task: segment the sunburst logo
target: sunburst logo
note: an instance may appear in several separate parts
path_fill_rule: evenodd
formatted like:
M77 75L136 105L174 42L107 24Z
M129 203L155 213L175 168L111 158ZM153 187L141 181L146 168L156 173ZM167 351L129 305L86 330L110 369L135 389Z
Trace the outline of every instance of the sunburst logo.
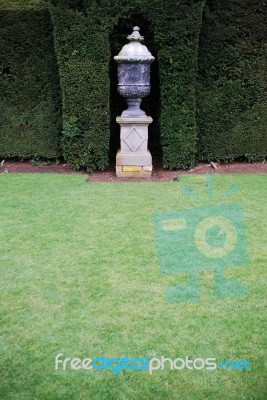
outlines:
M217 297L246 297L249 291L242 281L234 279L226 279L224 275L225 268L248 265L249 259L247 248L247 241L242 204L237 203L217 204L224 202L240 189L235 183L220 197L214 196L214 175L208 173L206 177L207 185L207 196L202 197L190 187L184 187L183 192L197 203L199 207L185 210L157 213L155 217L156 241L159 266L161 274L174 274L188 272L188 283L167 288L166 294L167 300L182 302L199 302L201 293L199 280L201 271L210 269L214 271L214 292Z

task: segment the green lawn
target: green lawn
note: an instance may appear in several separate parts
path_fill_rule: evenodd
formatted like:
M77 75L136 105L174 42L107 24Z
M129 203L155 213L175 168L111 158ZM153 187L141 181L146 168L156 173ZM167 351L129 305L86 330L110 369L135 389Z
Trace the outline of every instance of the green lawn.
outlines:
M186 274L162 275L159 270L155 240L154 215L158 212L189 209L199 206L182 192L183 186L190 185L200 196L205 196L207 189L204 176L183 176L178 182L153 183L87 183L84 175L22 174L0 174L0 264L1 270L0 399L76 399L217 399L266 399L266 370L264 345L266 345L266 266L267 254L266 239L267 175L218 175L215 180L215 192L219 197L233 184L238 183L241 190L223 203L234 202L243 204L248 241L248 249L251 261L248 268L238 267L227 269L226 276L241 279L250 289L246 298L218 298L213 295L214 280L212 271L201 272L201 300L195 303L168 302L165 297L166 288L186 281ZM124 371L115 376L112 371L81 370L55 370L55 355L63 353L64 357L95 358L103 355L107 357L138 357L203 358L214 357L218 361L245 359L251 363L251 371L218 368L214 371L200 370L157 370L151 375L146 371Z

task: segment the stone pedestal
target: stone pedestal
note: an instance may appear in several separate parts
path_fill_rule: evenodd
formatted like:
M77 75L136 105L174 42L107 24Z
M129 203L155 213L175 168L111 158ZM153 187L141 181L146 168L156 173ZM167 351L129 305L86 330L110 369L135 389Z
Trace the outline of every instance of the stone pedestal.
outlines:
M116 120L120 125L120 141L121 147L116 156L116 173L117 177L150 177L152 172L152 158L150 153L147 149L148 141L148 125L153 121L151 117L147 116L135 118L133 117L129 118L117 117Z

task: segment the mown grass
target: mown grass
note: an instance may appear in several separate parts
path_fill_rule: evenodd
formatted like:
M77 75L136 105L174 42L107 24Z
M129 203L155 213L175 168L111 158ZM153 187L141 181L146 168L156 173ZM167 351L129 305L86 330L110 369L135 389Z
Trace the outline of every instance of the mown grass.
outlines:
M216 175L215 191L219 196L235 183L240 183L240 190L230 201L241 203L244 207L249 251L251 262L248 268L229 268L225 275L242 279L249 287L249 295L242 299L220 299L213 295L213 271L206 271L201 274L202 295L199 303L184 303L166 302L165 287L185 282L187 275L165 276L160 274L157 259L153 218L156 212L187 209L197 205L181 191L184 185L190 185L199 195L204 195L207 189L204 176L183 176L179 182L153 183L87 183L84 176L17 174L0 174L0 199L1 331L0 342L1 350L0 399L193 399L266 399L265 349L266 327L264 308L266 304L266 203L266 175ZM64 357L93 358L104 355L108 357L171 357L214 357L219 361L245 359L251 362L251 371L217 369L213 371L168 370L155 371L151 377L147 371L124 371L115 376L111 371L55 370L54 361L57 353L64 353Z

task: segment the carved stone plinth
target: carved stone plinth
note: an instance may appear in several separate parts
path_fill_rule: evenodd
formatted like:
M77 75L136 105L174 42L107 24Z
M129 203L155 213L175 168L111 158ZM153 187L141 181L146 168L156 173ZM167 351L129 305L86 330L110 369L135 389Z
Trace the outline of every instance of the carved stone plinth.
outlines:
M120 141L121 147L116 156L116 175L119 177L150 177L152 172L152 158L150 153L147 149L148 139L148 125L153 121L151 117L145 116L141 118L129 118L117 117L116 120L120 125Z

